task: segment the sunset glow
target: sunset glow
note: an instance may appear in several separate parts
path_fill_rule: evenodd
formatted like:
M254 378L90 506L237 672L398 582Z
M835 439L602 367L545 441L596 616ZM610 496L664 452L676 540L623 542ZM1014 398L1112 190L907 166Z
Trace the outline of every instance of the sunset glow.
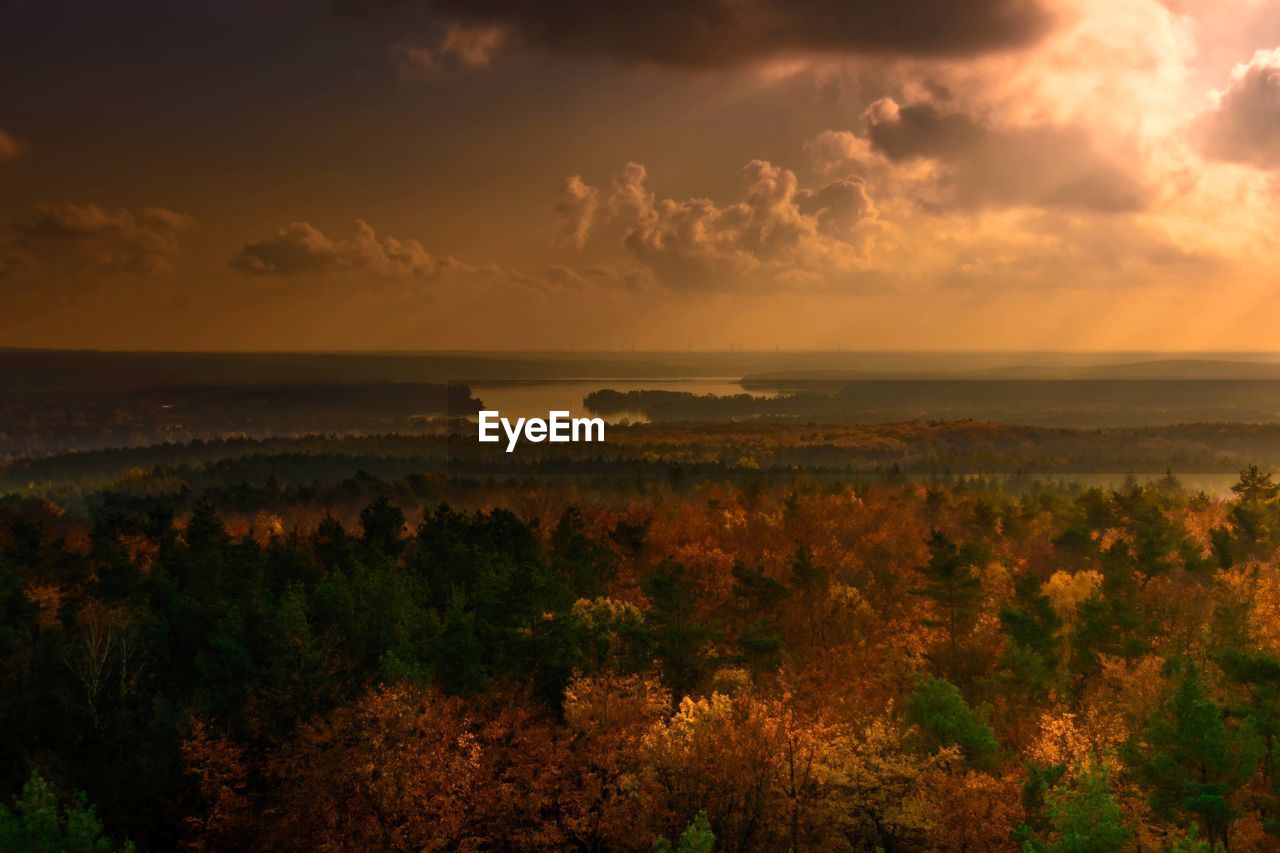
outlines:
M1272 346L1266 320L1280 310L1271 273L1280 261L1276 175L1280 165L1280 10L1260 0L1199 3L1151 0L982 0L954 22L951 4L920 3L929 13L753 0L733 23L713 19L711 4L659 4L644 21L588 11L591 4L296 2L270 5L13 3L0 12L0 62L9 88L0 115L0 340L9 345L144 348L456 349L461 348L1051 348L1246 349Z

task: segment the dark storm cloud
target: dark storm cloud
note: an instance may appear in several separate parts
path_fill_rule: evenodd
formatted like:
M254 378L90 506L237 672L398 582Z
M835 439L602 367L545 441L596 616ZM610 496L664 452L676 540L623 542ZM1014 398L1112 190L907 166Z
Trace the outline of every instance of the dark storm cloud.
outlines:
M687 67L720 67L738 65L792 52L896 54L919 56L967 56L1030 44L1048 29L1052 18L1040 0L742 0L661 0L609 3L596 0L548 0L544 2L506 0L332 0L341 10L367 12L380 8L423 10L439 23L503 27L532 45L562 55L607 56L625 61Z
M941 164L939 202L946 206L970 207L1032 205L1053 208L1074 208L1103 212L1121 212L1145 209L1152 200L1152 191L1145 181L1099 151L1086 132L1076 127L1049 125L996 127L963 113L950 111L929 102L901 106L887 99L875 103L867 112L868 138L873 149L894 162L928 158Z
M900 106L888 100L881 100L868 109L868 136L874 148L891 159L898 161L922 157L947 159L960 154L971 153L990 143L991 133L971 116L956 112L949 113L932 104L925 103Z

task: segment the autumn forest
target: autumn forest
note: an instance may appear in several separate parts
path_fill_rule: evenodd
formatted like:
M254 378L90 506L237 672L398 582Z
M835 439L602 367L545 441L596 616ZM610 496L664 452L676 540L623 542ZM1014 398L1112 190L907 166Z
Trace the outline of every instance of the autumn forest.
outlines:
M446 853L1280 853L1280 1L1262 0L0 0L0 853Z
M277 491L253 505L193 497L188 507L161 497L103 504L87 515L68 514L47 499L9 497L0 512L2 782L14 796L0 816L0 845L10 849L136 849L1027 850L1268 850L1280 825L1280 629L1280 484L1249 466L1221 498L1186 488L1173 476L1130 478L1109 488L971 477L909 478L892 470L858 484L803 475L641 479L622 486L416 476L399 483L366 477L301 506Z

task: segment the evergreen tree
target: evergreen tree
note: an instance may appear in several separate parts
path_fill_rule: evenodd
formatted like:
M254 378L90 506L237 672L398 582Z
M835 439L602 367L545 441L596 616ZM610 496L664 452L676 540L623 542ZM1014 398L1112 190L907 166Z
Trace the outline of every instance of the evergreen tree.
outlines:
M751 567L741 561L736 561L732 569L734 581L732 589L734 609L733 614L740 660L758 673L775 669L781 662L783 638L778 621L782 606L791 593L785 585L769 576L759 567Z
M792 581L795 588L806 594L827 587L828 577L825 568L814 562L810 549L805 544L799 544L797 548L792 563Z
M1133 834L1126 826L1122 809L1110 792L1107 775L1103 769L1094 768L1084 772L1071 782L1059 785L1046 796L1050 822L1055 836L1047 847L1048 853L1110 853L1123 849Z
M960 650L962 637L970 630L976 618L981 592L981 582L974 570L984 557L981 549L974 545L958 546L940 531L934 531L927 541L930 556L928 562L918 570L926 582L916 592L936 604L942 618L928 623L945 628L947 635L944 669L953 677L957 675L961 665Z
M551 566L554 573L563 579L574 597L594 598L604 594L608 583L617 573L617 559L612 549L588 536L584 517L577 506L569 506L562 515L551 537Z
M1014 598L1000 612L1000 622L1009 640L1004 650L1002 663L1012 683L1031 693L1039 692L1045 685L1057 664L1055 641L1061 622L1035 575L1026 572L1017 577L1014 584Z
M29 853L112 853L117 850L133 851L132 844L120 848L103 835L103 828L92 807L86 804L84 796L80 793L64 806L52 785L37 773L33 772L11 810L0 803L0 850Z
M1280 484L1274 483L1271 474L1264 472L1256 465L1250 465L1242 470L1238 481L1230 488L1236 496L1230 507L1229 513L1239 550L1246 554L1257 555L1275 543L1280 532L1276 517L1280 500Z
M379 495L374 501L363 509L360 514L360 523L365 544L387 555L397 556L405 545L402 536L406 518L402 510L391 503L385 495Z
M1217 663L1241 699L1228 710L1231 716L1247 721L1262 741L1260 758L1262 777L1269 790L1275 792L1280 785L1280 780L1277 776L1277 752L1280 748L1280 656L1271 653L1234 648L1224 648L1216 656Z
M698 612L698 598L696 585L682 564L673 560L665 560L642 583L642 589L649 598L651 606L645 617L652 627L655 649L662 663L665 679L677 697L688 695L701 681L711 664L705 652L707 646L716 633L712 625L702 620Z
M656 853L714 853L716 838L711 828L706 811L700 811L686 827L674 848L665 837L661 837L655 841L652 850Z
M978 768L992 767L999 757L1000 748L994 732L986 720L987 708L972 708L964 699L958 688L946 680L931 676L920 681L906 699L904 707L907 721L918 729L918 737L923 747L932 752L944 748L954 746L959 748L971 765Z
M1261 751L1257 734L1249 723L1228 725L1223 709L1212 700L1199 669L1186 662L1177 666L1177 684L1170 698L1157 710L1140 737L1126 747L1127 762L1150 788L1152 808L1161 816L1184 814L1196 818L1210 847L1227 843L1229 827L1237 812L1232 802L1236 793L1252 775Z
M440 637L440 651L436 669L440 676L442 686L447 692L457 695L468 695L479 689L484 679L485 669L481 646L476 634L475 623L475 614L466 610L466 594L459 590L454 595L445 614Z

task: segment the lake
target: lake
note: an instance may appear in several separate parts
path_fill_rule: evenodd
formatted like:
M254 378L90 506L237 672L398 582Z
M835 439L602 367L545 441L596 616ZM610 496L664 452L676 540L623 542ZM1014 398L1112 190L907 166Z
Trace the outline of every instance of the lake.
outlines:
M500 411L505 418L544 417L552 410L564 410L576 415L588 415L582 399L591 392L607 388L623 392L645 390L684 392L699 395L725 396L748 393L764 397L776 396L776 392L746 391L735 377L699 377L649 380L599 378L595 379L535 380L507 382L483 380L471 383L474 395L483 401L486 407ZM647 416L640 412L614 412L602 416L607 423L648 422Z

